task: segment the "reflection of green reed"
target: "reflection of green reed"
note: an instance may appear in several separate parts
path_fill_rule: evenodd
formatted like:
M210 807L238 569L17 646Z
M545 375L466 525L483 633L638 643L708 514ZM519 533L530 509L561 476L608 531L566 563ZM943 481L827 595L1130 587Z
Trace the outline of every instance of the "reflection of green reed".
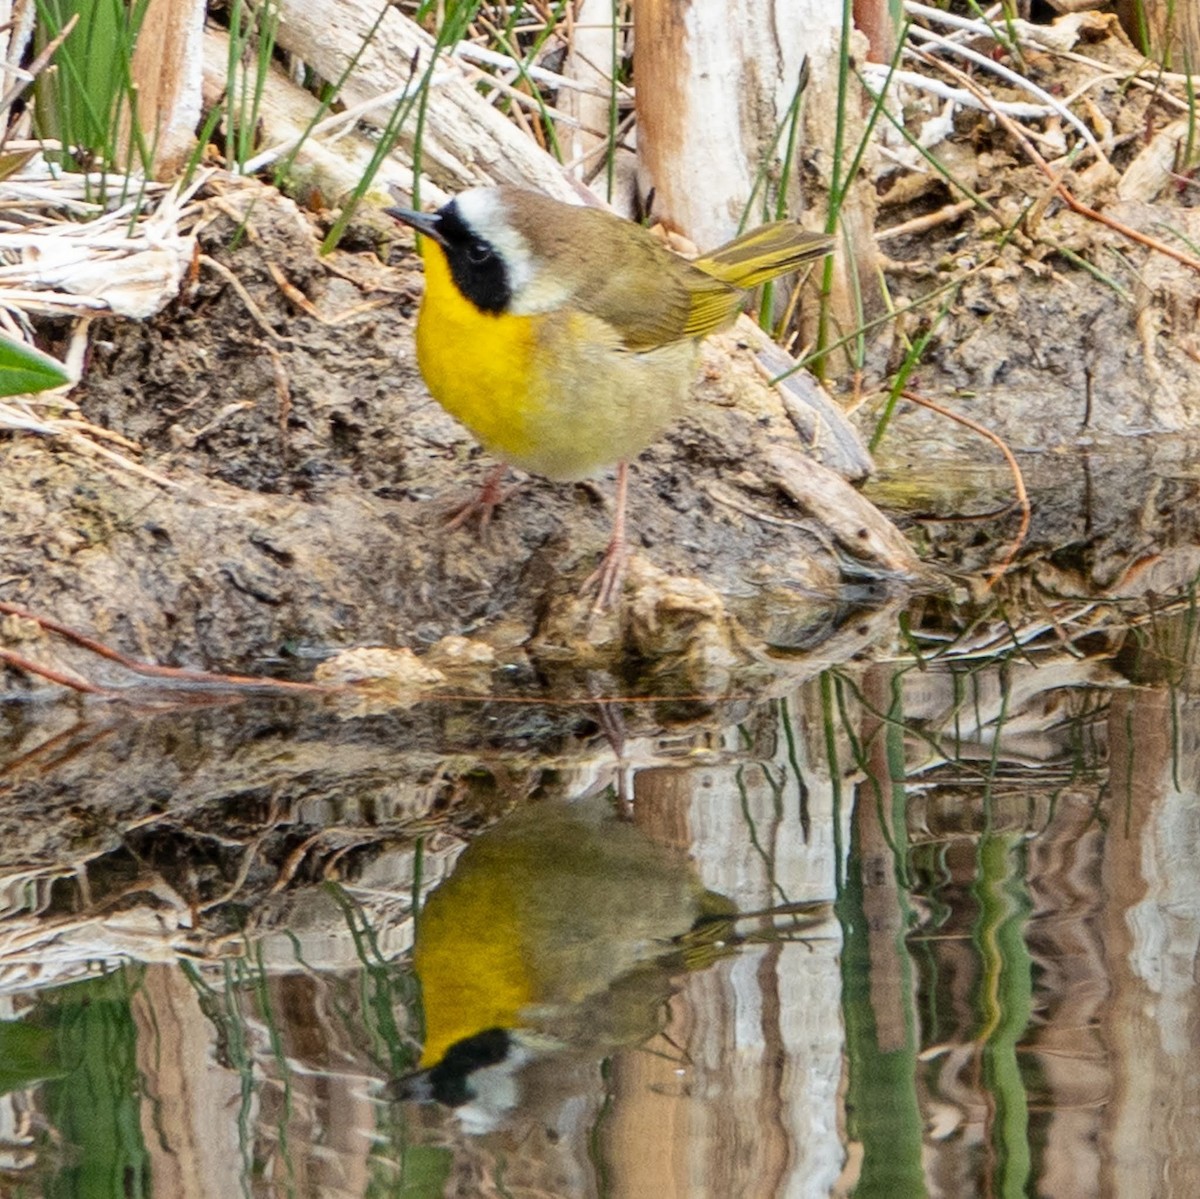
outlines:
M796 780L798 795L798 812L804 844L808 844L811 836L811 819L809 809L809 789L799 761L796 734L789 708L788 701L785 696L778 701L778 717L783 730L787 752L787 760Z
M839 892L844 882L843 863L845 859L842 830L843 826L843 801L841 781L842 777L837 733L838 727L835 709L835 679L832 670L827 670L820 675L819 682L826 765L830 781L831 793L831 820L833 828L835 869L835 884Z
M0 1020L0 1096L32 1086L41 1081L62 1076L64 1070L58 1065L54 1032L30 1019Z
M239 1080L240 1100L237 1117L239 1147L242 1157L242 1193L248 1197L250 1181L254 1175L254 1131L251 1120L255 1090L255 1069L245 1018L240 1008L234 963L227 960L223 962L223 985L220 990L209 985L192 963L184 961L179 966L195 991L200 1009L213 1025L217 1035L216 1056L219 1061L237 1073Z
M940 1043L946 1035L947 1022L943 1019L942 1002L949 997L938 983L937 935L950 921L954 908L942 898L943 892L953 884L953 875L947 862L948 842L929 843L915 847L912 858L913 891L922 895L927 912L920 934L910 939L909 944L918 976L917 994L920 1007L920 1024L922 1044L927 1045Z
M1001 672L1002 692L984 800L985 826L977 851L976 879L972 889L979 907L979 917L972 938L982 963L978 999L980 1015L979 1039L983 1065L983 1084L991 1096L993 1115L989 1130L992 1153L991 1193L1004 1197L1025 1195L1031 1166L1028 1130L1028 1101L1017 1055L1017 1044L1030 1023L1032 1004L1032 961L1023 935L1031 905L1024 888L1024 855L1011 852L1022 844L1015 834L999 834L994 831L992 783L998 764L1002 733L1008 714L1010 696L1007 672Z
M778 893L782 903L787 904L790 900L776 878L776 865L774 855L774 836L770 841L771 849L766 848L760 839L746 783L746 766L739 766L735 774L735 782L738 792L741 812L746 823L750 842L755 852L762 859L765 875L773 891ZM765 762L757 762L752 766L760 770L773 799L773 814L777 823L782 818L782 801L784 778L777 780L772 776L770 765Z
M1177 792L1184 790L1180 773L1182 742L1181 707L1188 696L1196 693L1197 636L1200 631L1197 603L1197 579L1188 584L1182 604L1177 597L1164 603L1152 597L1146 624L1132 630L1122 651L1125 669L1132 681L1167 687L1170 699L1172 785ZM1133 774L1135 754L1129 753L1127 771ZM1133 794L1127 778L1126 796Z
M414 974L408 965L389 960L381 953L376 932L365 913L338 884L329 883L326 888L342 911L355 946L356 955L363 966L359 979L362 1020L371 1045L371 1058L392 1078L416 1068L418 1055L412 1033L406 1030L420 1029L420 993ZM397 1011L406 1012L404 1031L397 1021Z
M912 919L906 892L910 873L907 862L907 797L904 751L904 730L900 671L888 679L888 707L882 712L842 676L829 672L821 682L831 776L838 776L836 749L840 738L849 744L851 756L863 778L852 817L850 850L835 906L844 939L841 961L848 1078L846 1104L849 1135L862 1143L863 1159L855 1196L915 1199L926 1194L922 1165L923 1121L916 1089L917 1025L913 1002L913 967L904 939ZM878 862L864 860L864 838L869 834L871 843L886 845L892 858L892 879L876 883L875 899L884 894L897 904L896 934L890 937L871 928L880 916L877 901L868 915L865 873L879 870ZM858 711L878 721L870 740L858 736L846 702L853 693ZM873 739L882 736L882 751L872 759Z
M253 991L259 1016L268 1033L270 1047L283 1091L283 1101L279 1108L276 1126L279 1155L285 1166L287 1177L278 1181L289 1195L295 1194L296 1181L292 1156L289 1145L289 1129L293 1113L292 1072L285 1050L279 1022L271 996L268 973L263 958L262 944L260 940L248 947L247 957L238 961L241 988Z
M907 808L907 768L904 739L912 730L904 723L902 684L904 669L895 669L889 682L889 701L887 709L881 709L870 701L860 688L846 676L834 671L837 712L856 767L865 777L864 788L869 788L879 829L890 849L897 881L900 887L910 886L906 836ZM848 706L848 697L854 698L857 710L874 718L880 725L875 735L883 736L888 784L887 795L869 759L870 745L856 734Z
M606 1199L613 1191L603 1139L605 1126L611 1117L614 1103L614 1091L612 1073L612 1057L605 1057L600 1064L600 1075L603 1086L603 1097L588 1132L587 1145L587 1157L592 1170L596 1193L602 1199Z
M1031 1173L1028 1100L1017 1049L1032 1016L1032 961L1024 936L1031 905L1024 883L1026 859L1021 840L1014 834L988 833L980 841L977 858L977 875L973 890L979 906L979 918L972 937L982 966L978 996L983 1083L993 1103L989 1134L993 1174L988 1193L1005 1199L1026 1195Z
M130 1005L141 978L141 968L125 967L110 974L52 990L40 998L36 1015L40 1023L53 1029L62 1076L44 1084L44 1108L57 1135L66 1147L65 1161L48 1180L41 1194L47 1199L122 1199L151 1195L147 1155L140 1124L142 1087L136 1059L137 1031Z
M410 964L387 959L380 949L378 936L367 915L343 888L332 882L326 888L342 911L363 969L358 977L360 1020L370 1046L370 1057L392 1079L416 1069L418 1055L411 1030L421 1029L420 990ZM373 1156L371 1177L363 1199L424 1199L442 1195L453 1164L453 1154L446 1148L410 1144L401 1106L388 1103L378 1114L375 1134L388 1153ZM418 849L414 870L414 897L419 888L422 856ZM405 1012L404 1029L396 1019L399 1011ZM401 1176L397 1190L396 1168Z
M859 827L856 820L851 836L850 856L835 908L845 938L841 960L843 1014L849 1077L846 1099L848 1135L862 1144L863 1158L855 1199L915 1199L926 1194L922 1165L923 1120L916 1092L917 1044L911 980L912 968L901 937L884 948L879 939L872 941L864 903L865 894ZM904 1005L904 1042L895 1047L881 1045L873 997L873 977L877 983L885 973L895 980L898 994L889 996ZM882 962L881 951L894 955L892 964Z
M849 1076L847 1108L850 1135L863 1143L863 1164L855 1196L918 1196L926 1193L921 1164L923 1125L917 1091L918 1026L913 1004L913 964L904 935L913 920L907 893L918 879L951 881L942 846L924 846L910 869L907 850L905 737L915 732L905 726L901 688L903 668L889 677L886 702L835 670L821 679L826 747L832 778L839 778L838 749L843 745L861 776L848 860L836 907L845 940L841 967ZM979 995L983 1080L995 1114L989 1130L995 1172L991 1194L1022 1195L1031 1175L1027 1094L1016 1052L1031 1015L1032 973L1024 932L1030 906L1023 884L1024 859L1016 836L1001 836L991 830L992 783L998 772L1003 730L1009 714L1009 691L1002 664L1000 708L989 720L980 709L975 669L955 673L953 710L945 725L951 753L963 745L959 712L970 714L975 730L992 729L990 761L968 767L982 776L985 826L979 849L974 893L981 912L974 939L982 963ZM921 1039L926 1043L939 1039L937 999L943 992L932 941L922 940L921 992L928 1000ZM895 880L876 881L873 906L863 877L864 869L878 872L879 862L863 860L873 844L890 852ZM896 905L895 937L879 932L878 901L889 889ZM931 926L943 925L951 912L943 901L932 900ZM881 1043L880 1023L886 1007L888 1043ZM945 742L917 733L916 739L948 749ZM878 723L869 736L862 733L864 716ZM1092 704L1081 715L1090 721Z

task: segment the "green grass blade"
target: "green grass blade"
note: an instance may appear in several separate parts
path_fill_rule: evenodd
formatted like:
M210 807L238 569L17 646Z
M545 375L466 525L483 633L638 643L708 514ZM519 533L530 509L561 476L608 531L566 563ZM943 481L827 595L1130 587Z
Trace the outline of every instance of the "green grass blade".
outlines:
M0 396L6 396L40 392L69 383L71 378L65 367L54 358L28 345L0 335Z

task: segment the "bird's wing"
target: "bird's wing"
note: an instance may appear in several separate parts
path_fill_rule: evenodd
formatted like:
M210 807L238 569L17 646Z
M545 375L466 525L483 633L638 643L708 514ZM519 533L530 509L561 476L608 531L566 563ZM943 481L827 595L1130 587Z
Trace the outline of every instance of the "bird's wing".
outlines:
M576 306L606 322L615 329L623 345L634 351L643 351L688 338L700 338L730 322L740 309L744 294L725 282L687 264L664 249L658 254L650 254L625 264L598 264L588 286L582 287L573 300Z

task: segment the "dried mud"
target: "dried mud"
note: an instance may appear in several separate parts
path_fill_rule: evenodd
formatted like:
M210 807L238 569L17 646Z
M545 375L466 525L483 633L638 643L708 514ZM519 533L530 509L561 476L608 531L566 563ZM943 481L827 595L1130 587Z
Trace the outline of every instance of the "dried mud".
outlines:
M918 390L983 423L1017 450L1063 449L1100 437L1179 432L1193 427L1200 412L1199 272L1129 236L1116 225L1190 256L1200 237L1196 182L1172 143L1186 106L1149 88L1127 85L1145 63L1110 15L1073 17L1083 28L1073 57L1027 47L1021 73L1050 95L1075 97L1096 145L1071 156L1059 120L1042 121L1038 147L1054 182L997 119L966 105L956 108L951 132L932 151L945 176L918 158L912 172L895 172L880 182L878 225L893 306L902 311L915 300L919 307L897 319L892 334L873 343L869 375L889 376L904 353L900 338L928 335L928 344L912 379ZM891 439L962 443L962 435L939 417L911 410ZM887 228L951 209L968 191L982 200L917 233L889 239ZM985 72L981 80L996 103L1027 99L1026 91ZM944 116L941 101L926 101L923 111L936 126ZM1057 182L1094 214L1074 210L1055 189ZM914 118L909 132L921 136L920 118ZM954 278L960 285L937 292Z

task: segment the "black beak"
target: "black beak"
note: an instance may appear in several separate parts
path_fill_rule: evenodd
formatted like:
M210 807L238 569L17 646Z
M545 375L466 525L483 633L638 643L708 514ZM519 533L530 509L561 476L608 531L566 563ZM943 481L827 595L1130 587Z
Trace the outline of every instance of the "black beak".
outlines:
M431 1102L436 1098L429 1070L420 1070L391 1081L386 1084L384 1091L388 1098L426 1103Z
M384 209L385 213L425 235L430 237L437 242L443 244L445 240L438 230L439 218L438 213L423 213L413 210L397 206Z

